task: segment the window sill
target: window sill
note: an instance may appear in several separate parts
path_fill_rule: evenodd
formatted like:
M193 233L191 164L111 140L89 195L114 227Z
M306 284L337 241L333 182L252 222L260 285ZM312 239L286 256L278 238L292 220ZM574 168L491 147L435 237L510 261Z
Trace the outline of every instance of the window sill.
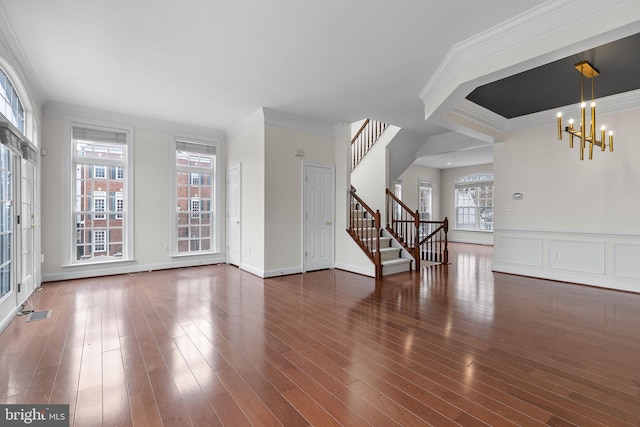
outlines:
M199 252L197 253L191 253L177 254L173 254L172 253L171 258L179 259L194 258L201 258L221 255L221 253L219 252Z

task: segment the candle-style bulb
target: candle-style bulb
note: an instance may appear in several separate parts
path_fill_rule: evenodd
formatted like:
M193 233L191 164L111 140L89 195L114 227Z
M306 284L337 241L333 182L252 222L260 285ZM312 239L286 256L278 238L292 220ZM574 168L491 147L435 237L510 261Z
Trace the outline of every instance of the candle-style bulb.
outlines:
M609 131L609 151L612 152L613 150L614 145L613 144L613 131Z
M557 114L557 124L558 140L561 140L562 138L562 114L563 113L559 112Z

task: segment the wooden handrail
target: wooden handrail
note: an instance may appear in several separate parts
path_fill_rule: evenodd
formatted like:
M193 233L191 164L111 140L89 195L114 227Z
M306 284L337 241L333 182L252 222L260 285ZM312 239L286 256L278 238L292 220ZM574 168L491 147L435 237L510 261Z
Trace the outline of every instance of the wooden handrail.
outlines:
M360 135L368 125L370 121L370 119L366 119L359 130L358 131L352 139L350 144L354 144L356 142Z
M389 232L415 260L416 270L420 269L420 260L427 260L432 261L437 260L443 263L448 263L448 242L447 238L448 226L448 218L443 221L435 221L421 220L418 210L414 212L390 190L386 189L387 200L386 209L386 215L387 221L386 228ZM420 233L426 228L429 234L423 238Z
M370 119L366 119L351 141L351 148L352 160L351 165L353 170L365 156L381 135L388 126L386 123Z
M374 264L375 268L375 275L376 279L382 278L382 262L380 248L381 215L379 210L375 211L371 208L356 194L356 190L353 187L350 192L350 212L349 227L347 231ZM356 219L355 212L363 212Z

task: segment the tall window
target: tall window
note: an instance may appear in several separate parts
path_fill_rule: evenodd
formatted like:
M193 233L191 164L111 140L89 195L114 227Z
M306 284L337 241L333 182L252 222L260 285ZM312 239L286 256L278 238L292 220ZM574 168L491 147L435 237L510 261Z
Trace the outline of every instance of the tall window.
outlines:
M24 134L25 132L25 111L22 103L17 94L14 86L4 71L0 68L0 113L2 114Z
M431 220L432 216L432 186L431 182L423 180L419 180L418 195L418 208L419 216L421 221L427 221ZM427 233L428 228L428 224L422 224L421 227L420 234L423 235Z
M493 231L493 214L494 210L493 197L493 174L478 174L457 179L455 183L455 199L456 221L456 229L460 230Z
M173 248L174 255L182 255L208 253L215 251L214 228L215 184L216 148L215 144L177 139L176 143L175 156L175 179L176 227L174 235Z
M126 233L131 219L127 212L126 195L128 191L127 166L127 131L123 130L76 124L72 124L73 164L74 173L72 187L74 209L72 213L73 229L73 263L91 262L115 259L128 259L131 242Z

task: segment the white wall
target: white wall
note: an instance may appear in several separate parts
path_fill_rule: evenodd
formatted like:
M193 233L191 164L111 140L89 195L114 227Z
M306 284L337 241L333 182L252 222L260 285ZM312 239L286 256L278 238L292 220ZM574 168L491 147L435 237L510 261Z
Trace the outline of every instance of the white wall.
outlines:
M44 281L104 275L224 262L224 254L218 254L172 258L168 249L172 224L170 218L171 209L170 160L170 144L173 133L197 135L208 138L221 139L218 155L221 160L226 157L222 132L215 130L196 128L106 112L100 112L66 105L48 104L43 110L42 147L48 154L42 158L42 235L44 262L42 267ZM68 138L68 120L71 116L75 120L99 121L134 128L132 142L134 149L133 169L134 173L134 261L99 264L66 266L65 255L68 251L65 233L66 219L65 193L69 187L65 171L69 164L70 142ZM218 193L224 201L224 173L216 184ZM224 226L218 233L221 248L225 246ZM216 215L221 216L225 210L217 209ZM221 170L227 170L222 161Z
M373 264L346 231L348 227L349 209L349 197L351 182L351 136L348 125L337 126L334 147L336 170L336 201L335 205L336 213L335 242L335 267L341 269L373 277L375 276L375 269Z
M248 130L230 138L228 145L228 164L232 166L241 164L241 261L240 268L262 277L265 266L265 166L265 126L262 118L257 122Z
M445 217L441 213L442 201L441 203L442 187L442 170L439 169L420 166L413 164L400 177L402 180L402 201L410 208L414 211L418 210L419 198L419 181L422 180L431 182L432 188L432 220L441 220Z
M329 165L334 165L334 137L330 135L322 135L277 125L266 125L265 174L265 277L302 272L303 266L303 225L302 221L303 209L303 161ZM298 149L304 152L304 156L296 156Z
M373 211L380 210L382 222L382 225L386 224L386 216L385 212L386 198L386 191L388 180L387 147L401 129L390 124L362 160L351 173L351 183L357 190L357 194Z
M639 109L600 115L599 121L616 130L615 152L594 151L594 160L579 161L578 148L568 149L568 139L557 141L557 133L552 118L549 126L528 129L512 134L507 141L494 146L495 212L495 237L494 270L627 290L640 291L640 224L637 218L640 211L640 200L637 196L640 185L640 147L634 136L640 133ZM512 200L515 192L523 193L523 200Z
M492 245L494 241L494 234L490 232L476 231L463 231L455 229L455 181L457 178L472 174L485 172L492 173L494 168L493 164L444 169L442 172L442 195L441 199L442 203L441 211L443 216L449 218L449 230L448 237L449 241L470 243ZM494 174L494 186L499 185L496 181Z

